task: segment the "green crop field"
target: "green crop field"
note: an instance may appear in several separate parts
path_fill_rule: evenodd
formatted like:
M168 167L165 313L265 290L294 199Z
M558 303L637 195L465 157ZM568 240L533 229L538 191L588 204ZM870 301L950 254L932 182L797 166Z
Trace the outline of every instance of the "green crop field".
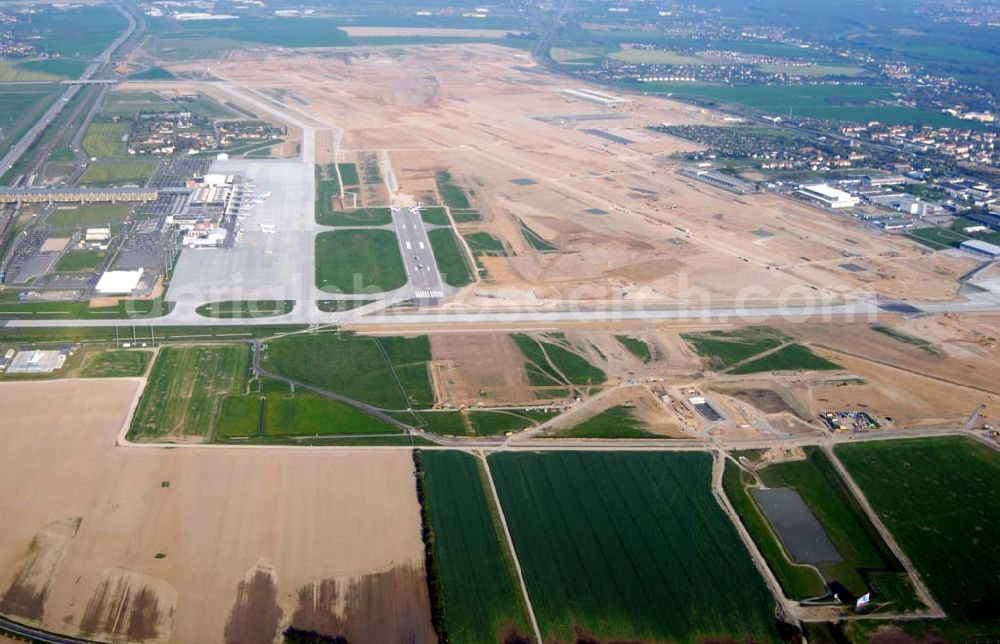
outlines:
M874 598L874 605L886 604L887 610L898 611L912 610L921 606L902 567L882 539L823 451L817 447L805 448L806 459L770 464L755 471L767 488L788 488L796 490L813 513L844 560L840 563L823 564L813 567L794 563L782 548L776 535L747 488L754 479L731 462L727 463L724 481L724 490L788 596L796 600L823 595L825 582L839 581L858 597L868 591L874 582L882 589L882 594Z
M157 439L182 439L192 437L211 438L215 430L222 400L227 394L243 393L249 364L249 348L243 344L225 345L169 346L160 351L132 421L129 435L132 440Z
M773 623L774 602L737 533L711 492L712 457L706 453L622 452L571 452L525 453L498 452L488 458L537 619L545 641L611 640L616 641L668 641L733 640L778 641Z
M691 344L696 353L709 361L713 368L723 369L748 359L760 353L779 347L785 337L775 330L768 327L747 327L736 331L712 331L680 334L682 338Z
M15 62L0 62L0 83L58 80L79 75L85 66L78 61L46 60L38 60Z
M662 437L647 431L645 425L635 417L633 408L625 405L620 405L608 409L592 417L569 429L552 432L551 435L563 438L601 438L606 439L629 438L655 438Z
M450 173L446 171L439 171L435 175L438 191L443 201L449 208L456 209L469 209L471 205L465 192L462 188L454 184Z
M526 366L531 384L535 386L547 386L568 384L575 385L596 385L606 382L606 373L591 364L583 357L558 344L537 339L524 334L512 334L512 337L527 361Z
M472 409L469 413L470 422L473 433L477 436L490 436L502 434L509 432L517 432L553 418L559 413L539 410L524 411L520 410L489 411Z
M428 232L428 236L437 266L445 282L451 286L460 287L468 284L474 281L469 265L464 252L460 246L455 235L451 229L436 229Z
M192 20L179 23L175 31L161 36L162 44L180 39L219 43L219 41L231 41L255 43L291 48L304 47L338 47L352 44L346 32L337 28L340 23L330 18L306 17L299 18L293 17L271 18L251 16L244 16L237 20L218 21L214 20Z
M220 319L271 317L290 313L294 308L295 302L291 300L255 300L251 301L230 301L210 303L197 307L196 312L205 317Z
M424 506L433 535L433 559L442 591L448 641L475 644L526 640L531 632L526 616L518 582L511 566L505 542L501 541L491 499L487 497L477 459L471 455L454 451L422 451L420 457L423 471L421 478Z
M818 355L807 347L797 344L789 344L774 352L757 359L742 364L729 371L734 374L750 374L770 371L815 370L837 370L843 367Z
M268 397L265 426L265 435L312 435L399 434L399 429L346 404L317 395L299 393L293 396L287 395Z
M171 80L177 77L174 74L162 67L154 66L142 71L130 75L128 79L135 80Z
M88 272L96 270L99 267L105 256L103 252L94 250L74 250L66 253L60 260L56 267L57 272Z
M105 204L91 203L89 204L82 204L74 208L57 208L46 218L46 224L55 229L78 229L122 222L127 218L130 212L130 204Z
M407 278L395 233L387 230L340 230L316 234L316 286L324 291L354 294L389 291L405 285Z
M269 341L261 363L263 367L283 376L320 388L331 391L380 407L391 409L404 409L411 406L420 408L429 407L434 403L427 364L431 357L429 340L425 335L415 338L361 336L348 333L324 332L289 336Z
M133 184L143 186L153 173L159 162L153 159L128 159L117 161L100 161L91 164L84 173L80 180L82 185L93 187L105 187L115 185Z
M131 125L125 121L116 123L95 121L88 128L83 140L83 148L88 156L98 158L121 157L127 155L127 146L126 139L131 129Z
M1000 540L996 539L1000 518L1000 497L995 492L1000 476L1000 455L991 448L966 438L946 437L942 438L884 441L840 445L834 451L914 565L946 613L963 630L949 638L955 641L989 640L1000 631L1000 605L995 601L1000 594Z
M31 20L19 20L10 27L16 37L31 41L40 50L46 53L67 58L93 59L126 29L126 19L110 5L100 4L60 8L46 7L31 15Z
M631 353L643 362L650 362L652 358L652 353L647 343L640 339L624 335L616 335L615 338Z
M152 352L136 350L112 350L108 351L102 351L92 355L81 369L80 376L86 378L123 377L140 377L145 374L152 357Z

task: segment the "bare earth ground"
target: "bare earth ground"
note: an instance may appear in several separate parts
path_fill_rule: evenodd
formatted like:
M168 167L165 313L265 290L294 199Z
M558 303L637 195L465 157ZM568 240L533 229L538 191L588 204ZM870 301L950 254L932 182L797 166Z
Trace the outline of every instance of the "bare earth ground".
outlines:
M359 641L434 641L424 578L419 513L410 457L407 452L348 451L335 454L293 449L158 449L115 447L115 436L125 422L142 382L137 379L11 383L0 384L0 403L6 412L0 420L0 485L5 491L0 503L5 528L0 531L0 613L53 630L104 640L198 642L271 642L289 624Z
M689 301L722 307L739 298L770 303L783 296L852 300L872 293L923 300L946 300L956 297L956 278L976 263L971 259L928 252L903 238L859 229L851 219L772 195L736 196L676 174L680 164L668 156L694 145L647 129L662 122L723 124L719 114L659 98L632 95L624 106L609 107L565 94L579 83L541 71L526 52L487 44L467 44L319 51L309 53L237 52L211 64L213 76L278 99L289 112L307 116L318 124L319 161L351 159L359 151L388 152L402 194L434 199L434 171L446 168L470 192L483 220L459 226L463 232L484 230L502 239L511 256L485 259L489 281L466 288L452 306L540 305L610 300ZM521 233L522 222L560 250L543 253L532 248ZM170 66L177 73L204 69L209 60ZM612 142L589 129L628 139L630 144ZM859 273L843 268L847 262L863 268Z

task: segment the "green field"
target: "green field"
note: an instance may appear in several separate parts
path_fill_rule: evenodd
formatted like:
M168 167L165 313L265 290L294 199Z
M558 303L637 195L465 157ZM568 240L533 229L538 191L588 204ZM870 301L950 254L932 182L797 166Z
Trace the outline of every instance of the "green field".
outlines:
M494 436L511 432L517 432L536 425L553 417L559 413L540 410L490 410L473 409L465 411L432 411L400 413L396 415L399 420L421 428L430 433L455 436Z
M205 317L220 319L273 317L290 313L294 308L295 302L291 300L255 300L251 301L230 301L210 303L197 307L196 312Z
M88 128L83 140L83 149L88 156L96 158L122 157L127 155L127 138L132 126L126 122L120 122L116 123L95 121Z
M421 207L420 212L421 219L427 224L443 226L450 226L451 222L444 207L433 206Z
M731 462L727 462L724 482L725 492L774 572L787 596L797 599L819 596L824 592L824 582L839 581L858 597L868 591L873 582L882 589L882 594L875 597L872 603L894 611L911 610L920 606L903 568L886 545L823 451L809 446L805 451L807 459L771 464L755 470L761 481L767 488L788 488L796 490L816 517L843 558L844 562L820 565L816 567L795 564L786 554L769 523L748 490L754 479Z
M620 405L608 409L566 430L561 430L550 434L562 438L593 438L608 439L631 438L659 438L663 437L652 433L647 430L645 424L635 417L633 408L625 405Z
M445 205L453 209L469 209L471 206L465 191L460 187L454 184L450 173L446 171L438 171L435 176L438 191Z
M346 32L336 28L342 23L330 18L310 17L290 17L270 18L244 15L238 20L192 20L178 23L176 31L160 36L164 44L178 39L204 41L218 45L227 43L219 41L231 41L234 46L240 43L254 43L292 48L307 47L339 47L353 44Z
M316 219L319 224L327 226L380 226L392 223L392 216L389 208L364 208L350 211L334 211L330 208L325 212L317 211Z
M353 163L340 163L336 165L338 166L340 177L345 186L358 186L360 182L357 165Z
M526 334L511 334L513 339L527 361L525 365L531 384L535 386L570 385L596 385L606 382L606 373L589 363L585 358L561 345L551 342L537 339Z
M218 436L224 439L240 437L300 437L305 436L324 437L331 436L336 437L370 435L401 434L399 429L352 406L309 392L300 392L293 394L279 383L272 383L262 392L253 391L249 394L227 396L223 404Z
M624 335L616 335L615 338L632 354L643 362L647 363L651 361L652 357L652 353L647 343L640 339Z
M757 66L760 71L767 73L778 73L806 77L837 76L857 76L862 74L863 70L859 67L848 65L818 64L812 64L804 66L800 65L776 64L766 64Z
M46 224L55 229L78 229L122 222L128 217L131 208L130 204L108 204L91 203L80 205L74 208L57 208L46 218Z
M841 369L841 366L818 355L807 347L797 344L788 344L780 349L755 360L743 363L728 372L735 374L749 374L772 371L785 371L836 370Z
M994 449L966 438L946 437L931 439L900 440L837 445L835 452L911 561L949 617L963 631L949 637L954 641L989 640L1000 631L1000 607L995 600L1000 594L1000 540L996 539L1000 518L1000 497L995 492L1000 476L1000 457Z
M17 62L0 62L0 83L55 80L79 76L87 66L79 61L52 59L42 59Z
M91 164L84 173L80 180L82 185L93 187L105 187L115 185L133 184L143 186L153 173L159 162L153 159L129 159L117 161L100 161Z
M505 541L501 541L492 503L485 491L478 461L474 456L456 451L423 451L418 454L423 472L420 477L423 505L432 533L434 571L441 587L448 641L475 644L526 640L531 631L524 608L519 585L510 562Z
M786 336L768 327L747 327L733 331L710 331L695 333L684 333L680 336L691 344L696 353L706 359L714 369L721 370L748 359L758 354L779 347Z
M498 452L488 458L544 641L612 640L617 641L670 641L735 640L776 641L773 599L733 527L711 492L712 457L707 453L569 452L531 453Z
M411 406L422 408L429 407L434 403L427 363L431 358L430 347L427 336L414 338L361 336L348 333L324 332L289 336L269 341L262 359L262 366L278 374L373 405L389 409L404 409Z
M105 256L103 252L94 250L74 250L66 253L60 260L56 267L56 272L88 272L96 270L102 262Z
M521 220L520 225L522 234L531 247L542 252L557 251L558 247L543 238L537 233L529 227Z
M502 256L506 255L506 250L502 242L497 238L491 234L486 232L474 232L463 235L471 251L476 255L481 255Z
M126 19L110 5L100 4L60 8L46 7L32 14L30 20L21 19L6 29L12 29L15 36L32 41L36 48L48 54L68 58L93 59L126 29Z
M702 65L712 63L703 56L683 54L667 50L632 48L611 53L608 57L622 62L644 64L669 65Z
M406 284L407 278L395 233L387 230L342 230L318 233L315 240L316 256L316 270L315 281L317 288L329 292L354 294L390 291Z
M460 287L472 283L474 279L464 252L452 230L443 228L429 231L428 236L433 252L435 261L444 281L451 286Z
M942 250L959 247L963 241L965 241L972 238L968 236L952 230L932 226L923 228L913 229L906 233L906 236L923 245L935 250Z
M250 352L245 344L225 345L171 346L161 349L132 420L129 436L132 440L160 439L181 440L196 438L209 439L213 436L217 423L222 400L226 395L243 392L249 365Z
M170 80L176 78L174 74L162 67L154 66L130 75L128 79L137 80Z
M152 352L136 350L109 350L94 354L85 364L80 373L80 377L89 378L120 377L140 377L144 375L153 356Z
M324 312L339 312L348 311L374 302L375 300L362 299L358 300L347 300L336 299L332 300L316 300L317 309Z
M106 117L119 116L129 118L140 112L165 112L180 111L176 105L159 94L152 91L119 91L110 92L101 107L99 115Z

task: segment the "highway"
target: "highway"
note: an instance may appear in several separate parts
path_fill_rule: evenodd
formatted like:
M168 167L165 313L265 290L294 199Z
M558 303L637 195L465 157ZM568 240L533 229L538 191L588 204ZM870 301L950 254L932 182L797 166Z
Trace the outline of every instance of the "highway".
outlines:
M65 107L85 86L77 85L70 85L42 116L22 137L17 143L13 145L0 162L0 176L10 170L33 145L51 123L55 120ZM126 30L107 47L86 69L78 80L89 80L107 65L116 51L136 32L139 23L134 16L117 2L110 2L113 7L126 17L128 24Z

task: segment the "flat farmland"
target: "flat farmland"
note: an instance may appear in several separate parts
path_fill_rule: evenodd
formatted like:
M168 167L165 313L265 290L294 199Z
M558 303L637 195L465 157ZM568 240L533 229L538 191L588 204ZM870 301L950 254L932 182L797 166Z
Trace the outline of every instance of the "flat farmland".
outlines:
M353 642L434 642L424 570L419 510L411 455L405 451L345 450L337 453L289 449L115 447L114 436L127 423L129 410L142 385L137 379L2 383L0 397L5 412L0 421L0 483L7 492L0 500L5 529L0 530L0 613L51 630L95 641L274 643L287 626Z
M1000 607L995 600L1000 594L1000 542L997 538L997 528L1000 524L1000 498L995 492L1000 476L1000 456L989 447L965 438L943 438L877 442L836 446L835 452L912 562L950 618L966 628L956 639L993 638L1000 629Z
M735 530L711 493L712 459L708 453L564 452L540 453L501 452L488 457L532 601L545 641L574 641L580 638L651 641L694 641L708 639L775 641L773 599Z
M420 456L423 467L424 504L434 536L434 550L442 587L447 631L450 641L466 644L503 642L526 639L531 631L524 609L521 592L506 549L506 543L501 541L479 469L478 459L471 455L455 451L421 451Z
M228 394L243 392L249 363L249 348L243 344L225 345L172 346L162 349L154 365L146 388L133 418L129 435L131 439L205 440L211 437L215 429L223 397Z
M345 230L319 233L315 240L316 262L316 287L327 292L350 293L380 292L393 290L404 285L407 280L395 233L384 230Z

